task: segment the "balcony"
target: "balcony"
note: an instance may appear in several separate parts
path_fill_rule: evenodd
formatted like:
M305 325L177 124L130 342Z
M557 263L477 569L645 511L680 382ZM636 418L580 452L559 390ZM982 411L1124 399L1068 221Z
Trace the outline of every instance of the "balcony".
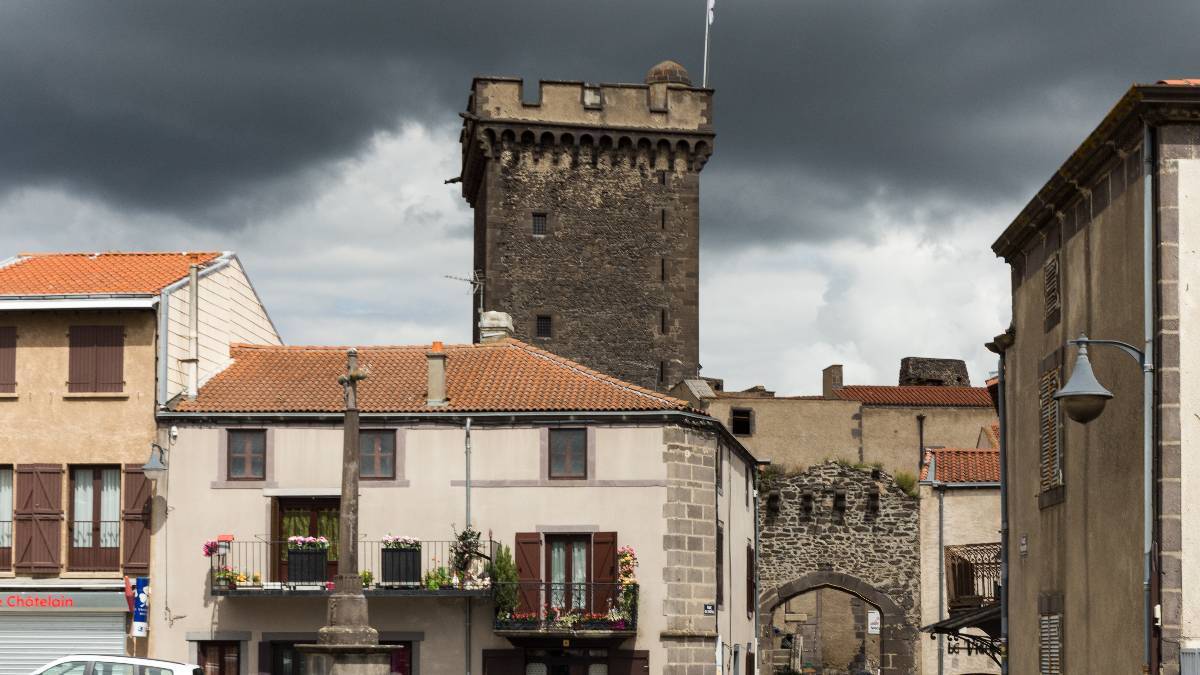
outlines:
M635 584L624 586L618 583L559 583L536 581L532 582L496 583L492 588L496 609L494 633L511 638L572 636L577 637L618 638L622 639L636 635L639 586Z
M497 546L497 542L483 540L479 551L458 556L457 541L421 541L415 548L399 549L388 548L380 541L359 541L358 546L359 569L364 581L364 594L369 597L384 596L491 597L489 565ZM284 540L220 541L210 558L210 591L213 596L240 597L285 596L322 596L331 592L338 567L336 545L322 551L290 551Z
M997 602L1000 587L1001 547L999 543L944 546L946 591L948 600L948 609L951 616L980 608Z

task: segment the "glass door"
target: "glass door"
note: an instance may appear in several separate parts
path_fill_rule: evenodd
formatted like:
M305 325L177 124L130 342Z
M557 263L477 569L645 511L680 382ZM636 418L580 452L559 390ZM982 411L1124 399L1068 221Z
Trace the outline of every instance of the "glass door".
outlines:
M547 596L551 607L559 611L574 612L586 612L590 610L587 600L589 595L587 586L590 576L590 535L547 535L546 567L548 571L547 586Z
M276 534L274 538L278 543L278 579L287 581L287 539L293 536L324 537L330 542L327 554L327 578L331 579L337 574L337 555L339 520L339 500L335 498L280 498L278 504L278 515L275 527Z

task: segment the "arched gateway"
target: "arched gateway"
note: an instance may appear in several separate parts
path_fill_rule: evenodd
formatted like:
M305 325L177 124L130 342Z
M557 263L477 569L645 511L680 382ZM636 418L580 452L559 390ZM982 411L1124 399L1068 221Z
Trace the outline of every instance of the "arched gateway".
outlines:
M780 622L773 620L777 610L797 597L823 589L841 590L878 610L878 635L860 625L850 629L864 644L877 645L878 668L885 675L916 673L920 576L918 499L905 493L888 473L869 467L855 467L829 461L799 473L770 475L762 486L766 496L760 513L759 602L763 649L779 650ZM857 613L865 616L866 608L859 607Z

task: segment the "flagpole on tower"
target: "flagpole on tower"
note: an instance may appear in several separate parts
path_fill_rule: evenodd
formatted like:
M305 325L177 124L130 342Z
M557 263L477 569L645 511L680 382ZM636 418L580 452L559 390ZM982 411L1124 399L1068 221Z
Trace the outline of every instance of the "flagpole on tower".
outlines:
M713 22L715 6L715 0L706 0L706 15L702 79L702 87L707 87L709 52L709 48L710 28Z

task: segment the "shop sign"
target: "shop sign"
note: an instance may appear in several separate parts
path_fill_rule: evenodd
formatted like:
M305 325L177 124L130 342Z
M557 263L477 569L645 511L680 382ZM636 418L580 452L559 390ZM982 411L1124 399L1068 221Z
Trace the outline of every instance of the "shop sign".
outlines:
M0 613L8 613L22 611L48 611L52 612L97 611L127 612L130 608L122 591L82 591L78 590L66 591L41 590L35 591L17 591L10 589L0 590Z
M146 637L148 632L148 606L150 589L148 577L137 577L134 587L132 621L130 627L130 636L135 637Z
M879 635L881 630L881 613L877 610L869 610L867 614L867 624L868 634L873 635Z

